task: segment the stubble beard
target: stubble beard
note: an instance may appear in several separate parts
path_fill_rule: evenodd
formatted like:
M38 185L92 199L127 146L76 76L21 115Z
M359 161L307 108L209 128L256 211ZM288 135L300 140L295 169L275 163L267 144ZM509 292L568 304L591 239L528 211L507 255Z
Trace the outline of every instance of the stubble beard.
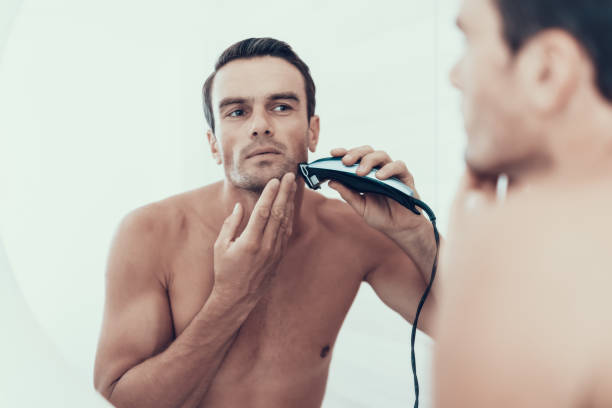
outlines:
M243 160L238 166L232 166L232 170L229 173L229 181L237 188L259 194L261 193L268 182L274 178L280 179L285 174L289 172L296 173L298 163L292 157L284 155L282 162L277 159L273 162L270 160L262 160L261 162L251 166L254 170L245 170L246 164Z
M288 153L286 146L277 143L273 143L277 149L281 152L279 156L254 162L253 161L259 159L247 159L245 154L254 149L250 147L240 154L239 160L237 164L232 160L226 168L226 173L230 182L237 188L259 194L261 193L268 182L274 178L281 179L285 174L290 172L296 174L298 164L307 160L307 152L308 148L306 144L304 145L303 152L296 157Z

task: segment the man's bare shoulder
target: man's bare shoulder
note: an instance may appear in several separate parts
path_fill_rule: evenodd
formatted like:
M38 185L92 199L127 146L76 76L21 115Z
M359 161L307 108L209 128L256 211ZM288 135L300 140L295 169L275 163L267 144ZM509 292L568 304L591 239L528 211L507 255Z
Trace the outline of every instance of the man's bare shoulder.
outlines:
M608 214L612 204L612 197L603 188L583 188L570 191L545 190L525 193L480 216L448 245L448 261L443 267L451 270L446 281L448 291L454 299L462 299L457 306L458 310L468 309L469 299L477 299L482 320L488 322L488 331L495 327L501 332L511 324L514 331L536 344L546 345L550 357L566 367L572 367L578 373L585 363L598 364L592 358L597 348L597 360L612 362L612 354L605 350L612 339L612 318L608 312L612 306L612 298L608 294L612 281L612 258L609 254L609 232L612 227L612 218ZM578 348L570 352L564 348L572 343ZM551 341L556 337L564 341ZM530 317L517 319L518 315ZM477 307L472 304L469 309Z
M306 191L303 207L303 212L314 221L316 221L328 231L339 235L354 234L362 235L376 233L376 231L369 227L359 215L345 202L339 199L329 198L317 193Z
M608 188L596 187L561 191L557 190L528 191L509 198L506 202L484 210L475 215L471 214L466 217L469 222L461 222L461 230L454 231L452 246L464 249L471 247L478 248L477 258L482 262L489 261L500 264L502 260L511 268L526 263L535 266L535 262L545 262L549 267L543 268L533 278L549 277L553 270L554 260L562 260L565 265L575 260L593 256L605 263L612 263L611 259L599 251L607 245L606 239L612 226L612 218L609 214L612 203L612 184ZM467 272L477 274L482 273L475 270ZM526 273L533 268L522 268ZM500 268L489 272L495 274Z
M528 383L536 378L546 378L548 383L564 390L562 397L567 400L586 393L594 387L612 381L612 354L608 348L612 338L612 318L609 312L612 305L609 289L612 285L612 258L609 254L609 231L612 226L612 218L607 215L612 205L611 188L594 187L560 191L553 189L528 192L508 199L504 204L478 215L447 241L444 257L445 285L440 323L440 347L445 353L439 360L457 354L479 359L485 367L475 367L476 371L485 372L493 366L502 367L514 378L521 377ZM528 372L523 367L525 361L531 361ZM503 384L504 378L496 377L495 381Z
M306 191L304 203L304 211L305 215L318 223L322 228L320 232L330 237L335 237L342 240L350 240L354 253L361 250L371 258L375 255L374 258L387 256L391 253L404 253L391 240L382 233L371 227L345 202L339 199L329 198L323 196L317 193Z
M123 219L120 224L114 240L111 256L115 258L122 257L124 253L129 253L133 259L142 263L146 261L152 265L164 265L171 259L176 249L180 247L189 234L190 230L196 227L206 232L198 236L207 236L206 231L210 231L209 236L215 233L213 223L215 211L212 207L215 200L211 199L217 196L220 185L216 183L197 189L178 194L137 208L129 212ZM156 268L139 268L151 270ZM202 216L202 214L209 214L209 216Z
M528 256L527 262L541 265L540 275L547 278L554 276L559 277L561 272L569 278L578 276L575 267L580 266L580 274L583 278L585 273L600 275L612 278L610 274L602 271L612 266L612 258L607 255L609 231L612 227L612 218L609 214L612 207L612 184L607 189L599 188L582 188L570 191L556 192L547 191L530 195L522 199L510 202L506 209L501 209L498 224L504 227L500 238L506 237L505 246L508 250L504 250L498 245L499 252L507 254L504 258L512 264L513 251Z
M164 218L167 218L166 210L159 203L153 203L131 210L121 221L114 237L109 256L107 271L107 278L109 282L121 282L119 287L126 288L137 287L145 282L159 282L163 285L166 280L162 265L164 256L162 238L168 235L169 225Z
M218 182L196 189L174 195L138 208L132 211L125 217L124 221L144 233L148 233L150 239L165 238L179 234L195 218L201 221L206 221L207 217L203 214L210 213L213 219L215 212L214 204L217 200L222 183Z

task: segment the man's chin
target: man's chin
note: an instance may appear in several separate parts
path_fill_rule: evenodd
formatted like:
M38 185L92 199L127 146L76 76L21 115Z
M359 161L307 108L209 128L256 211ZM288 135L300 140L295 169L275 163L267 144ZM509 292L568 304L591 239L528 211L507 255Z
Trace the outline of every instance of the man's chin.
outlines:
M280 166L276 163L271 165L263 165L259 162L257 166L248 166L255 168L250 168L247 170L234 173L229 178L236 187L242 189L260 194L269 181L275 178L280 179L288 172L296 173L297 167L287 163Z

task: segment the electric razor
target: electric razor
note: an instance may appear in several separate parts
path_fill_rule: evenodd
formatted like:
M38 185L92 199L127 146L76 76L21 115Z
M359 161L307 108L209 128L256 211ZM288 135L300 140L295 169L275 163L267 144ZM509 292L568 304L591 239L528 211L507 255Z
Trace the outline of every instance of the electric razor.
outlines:
M315 190L320 188L321 183L328 180L336 180L351 189L361 193L374 193L383 195L396 201L416 214L420 216L420 212L415 205L420 201L415 198L415 192L409 187L398 179L394 177L384 180L379 180L375 175L379 168L372 169L367 175L363 176L357 175L356 171L358 167L358 163L351 166L347 166L343 164L340 157L331 157L317 160L310 163L303 163L299 164L299 169L301 174L310 188Z

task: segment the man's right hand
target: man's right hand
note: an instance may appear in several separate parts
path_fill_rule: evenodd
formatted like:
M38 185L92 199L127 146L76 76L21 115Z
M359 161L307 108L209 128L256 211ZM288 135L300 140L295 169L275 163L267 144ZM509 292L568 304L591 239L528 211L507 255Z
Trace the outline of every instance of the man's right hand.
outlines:
M242 220L244 210L240 204L236 204L232 213L226 219L214 245L214 268L215 280L213 291L226 300L245 301L249 303L257 302L266 290L274 276L278 265L284 253L293 225L294 199L296 188L294 173L286 173L281 180L273 179L268 182L254 208L246 227L239 237L235 235Z

